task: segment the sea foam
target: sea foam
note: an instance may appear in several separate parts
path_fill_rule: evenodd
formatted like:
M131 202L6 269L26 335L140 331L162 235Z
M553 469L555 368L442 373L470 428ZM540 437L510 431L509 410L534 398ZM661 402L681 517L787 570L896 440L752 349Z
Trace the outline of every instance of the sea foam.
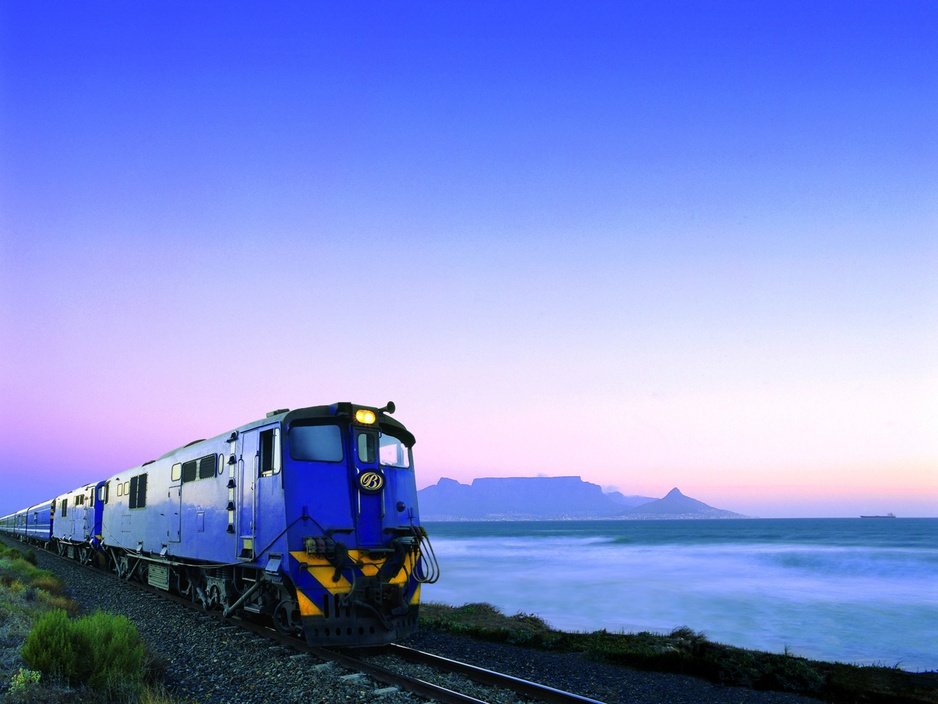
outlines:
M938 624L938 519L874 521L801 519L797 520L524 522L432 524L428 526L444 575L438 584L425 586L423 599L455 604L486 600L508 613L535 613L560 630L666 631L683 625L704 633L712 640L748 648L794 654L822 660L895 666L911 670L938 669L937 644L925 624Z

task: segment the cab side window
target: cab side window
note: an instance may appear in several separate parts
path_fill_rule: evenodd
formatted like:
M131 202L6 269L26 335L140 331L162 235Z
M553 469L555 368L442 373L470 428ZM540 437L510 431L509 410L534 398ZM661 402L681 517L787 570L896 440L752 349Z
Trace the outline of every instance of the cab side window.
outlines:
M376 460L376 439L374 433L364 432L359 432L357 439L357 448L359 461L366 464L373 464Z
M280 458L279 433L277 428L271 428L260 433L259 460L258 470L261 477L267 476L271 476L280 472Z

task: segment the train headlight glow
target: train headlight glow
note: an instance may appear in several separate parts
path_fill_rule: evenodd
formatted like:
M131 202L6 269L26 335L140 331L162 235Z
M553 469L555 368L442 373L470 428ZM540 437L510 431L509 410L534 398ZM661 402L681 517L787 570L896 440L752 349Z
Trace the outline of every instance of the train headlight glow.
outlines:
M358 423L370 425L375 423L376 419L376 415L373 411L365 409L358 409L355 414L355 419Z

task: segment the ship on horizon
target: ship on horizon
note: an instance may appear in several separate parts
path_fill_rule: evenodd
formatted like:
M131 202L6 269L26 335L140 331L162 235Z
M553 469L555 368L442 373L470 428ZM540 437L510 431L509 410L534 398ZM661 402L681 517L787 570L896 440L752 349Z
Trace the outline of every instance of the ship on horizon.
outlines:
M869 519L879 519L892 518L896 518L895 514L891 512L885 515L861 515L860 518Z

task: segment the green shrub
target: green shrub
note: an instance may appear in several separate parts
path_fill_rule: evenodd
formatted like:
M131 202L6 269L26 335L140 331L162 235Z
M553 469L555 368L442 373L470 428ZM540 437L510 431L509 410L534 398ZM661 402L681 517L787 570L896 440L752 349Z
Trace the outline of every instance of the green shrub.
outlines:
M107 614L99 611L90 616L81 619L77 622L86 629L92 643L93 669L88 684L94 688L101 689L113 688L116 683L130 684L135 687L141 683L145 674L144 661L144 647L136 627L124 616Z
M37 557L35 552L32 548L28 548L25 552L18 548L5 547L0 544L0 558L10 560L22 559L34 565L37 565Z
M85 684L94 689L111 692L132 691L138 689L144 677L144 648L136 628L127 618L99 612L72 621L63 610L54 610L41 617L28 637L21 654L29 667L66 680L72 685Z
M55 610L43 615L32 629L21 652L22 657L30 668L77 683L85 681L89 673L87 654L90 649L90 642L80 640L84 634L74 628L65 611Z
M4 545L0 544L0 559L5 559L12 560L18 557L24 557L24 554L18 548L8 547Z
M13 675L8 691L9 694L15 695L26 693L40 683L41 672L20 668L17 673Z

